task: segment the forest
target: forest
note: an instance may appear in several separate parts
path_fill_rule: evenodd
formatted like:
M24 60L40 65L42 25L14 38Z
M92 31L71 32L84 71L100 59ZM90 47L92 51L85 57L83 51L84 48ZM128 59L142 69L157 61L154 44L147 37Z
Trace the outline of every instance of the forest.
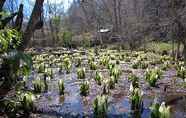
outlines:
M0 118L186 118L186 0L0 0Z

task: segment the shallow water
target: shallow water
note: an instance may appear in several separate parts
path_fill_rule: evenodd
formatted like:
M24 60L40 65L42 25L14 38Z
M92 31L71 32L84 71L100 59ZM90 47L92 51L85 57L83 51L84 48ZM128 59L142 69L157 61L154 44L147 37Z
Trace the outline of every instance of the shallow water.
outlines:
M93 117L93 113L92 104L96 96L101 94L102 87L96 84L94 80L95 72L90 70L89 69L85 62L83 67L86 67L86 80L88 80L90 84L90 89L88 97L83 97L79 94L80 92L79 87L80 89L80 83L84 80L77 79L76 68L73 64L73 66L70 74L65 74L65 72L59 73L57 68L53 68L54 72L54 79L48 80L49 88L47 93L44 93L38 96L35 102L35 107L36 105L37 110L41 117L51 116L52 117L59 117L61 116L70 118L71 117L81 117L85 116L89 117ZM110 90L109 97L109 106L107 114L109 118L119 117L124 118L132 118L134 114L132 113L130 103L128 96L128 92L130 83L127 79L128 75L128 71L134 72L140 79L140 86L144 93L143 101L144 105L143 111L141 114L141 118L148 118L150 115L150 110L149 108L157 95L160 101L166 101L167 96L171 99L171 94L175 93L179 95L175 97L176 100L168 104L172 107L171 112L173 118L184 118L186 115L186 99L176 99L176 98L181 96L185 96L186 92L186 89L178 87L175 83L172 82L172 78L175 77L176 73L175 69L170 69L164 72L163 77L158 83L158 87L155 88L149 87L147 83L143 79L145 70L139 69L134 70L130 67L131 63L120 62L122 63L120 65L123 73L115 87L115 89ZM57 83L59 79L63 79L65 86L65 95L60 97L58 90L58 85ZM100 68L99 71L101 71L105 79L109 77L107 69ZM27 82L27 86L29 89L33 89L31 79ZM31 77L36 79L37 73L33 72ZM179 78L176 82L177 83L183 82ZM165 86L167 87L166 92L163 91ZM85 61L86 63L86 58Z

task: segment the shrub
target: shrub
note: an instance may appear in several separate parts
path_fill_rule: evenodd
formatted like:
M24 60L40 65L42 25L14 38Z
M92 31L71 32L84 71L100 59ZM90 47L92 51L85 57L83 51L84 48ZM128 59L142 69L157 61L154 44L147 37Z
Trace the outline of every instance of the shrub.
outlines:
M64 91L65 89L64 85L64 81L60 79L58 82L59 93L60 95L64 95Z
M104 95L100 96L97 96L93 103L94 117L97 118L106 118L106 116L108 108L108 97Z
M78 78L79 79L85 79L85 68L78 68L77 72Z
M82 45L84 47L90 47L91 45L91 34L89 33L83 33L82 38L83 36Z
M80 94L84 96L87 96L89 92L89 83L87 82L83 82L80 86Z
M63 32L63 37L62 35L63 41L63 46L67 47L71 47L72 43L72 32L68 31L64 31L66 32Z

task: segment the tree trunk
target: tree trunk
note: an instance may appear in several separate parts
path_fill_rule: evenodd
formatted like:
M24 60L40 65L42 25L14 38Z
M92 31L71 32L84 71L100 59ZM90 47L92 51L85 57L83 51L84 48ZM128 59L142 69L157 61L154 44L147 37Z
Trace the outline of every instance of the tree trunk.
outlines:
M113 4L114 8L114 33L118 33L118 20L117 7L117 0L112 1L114 2L114 6Z
M175 59L175 49L174 51L175 45L175 41L176 40L172 39L172 56L174 61Z
M177 48L177 53L176 51L177 55L176 53L177 57L177 61L180 57L180 47L181 43L182 42L178 41Z
M184 57L184 63L186 67L186 40L184 43L183 55Z
M23 4L20 4L18 13L16 19L14 27L19 31L21 30L23 19Z
M39 29L38 24L40 21L41 23L41 18L43 11L43 6L44 0L36 0L35 5L33 10L29 21L26 29L23 35L23 42L20 48L22 50L24 50L27 46L31 38L31 37L36 29Z

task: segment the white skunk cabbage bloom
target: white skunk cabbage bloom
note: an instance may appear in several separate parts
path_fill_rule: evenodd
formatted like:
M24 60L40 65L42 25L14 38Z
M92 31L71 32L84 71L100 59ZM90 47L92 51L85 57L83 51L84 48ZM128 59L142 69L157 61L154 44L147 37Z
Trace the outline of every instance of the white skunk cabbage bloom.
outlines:
M34 101L35 100L35 96L32 94L25 93L24 96L28 97L31 101Z
M144 94L144 93L141 89L141 96L145 95Z
M165 102L161 102L163 103L161 104L159 110L160 114L160 118L170 118L170 107L168 107L170 106L166 107Z
M133 88L132 82L130 85L129 92L133 92L134 90L134 86Z

